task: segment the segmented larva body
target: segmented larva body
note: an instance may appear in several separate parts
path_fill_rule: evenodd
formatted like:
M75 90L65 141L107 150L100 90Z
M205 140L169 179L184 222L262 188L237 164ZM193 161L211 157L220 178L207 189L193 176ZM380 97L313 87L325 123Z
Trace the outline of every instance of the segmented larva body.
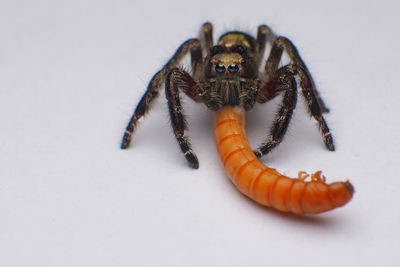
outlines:
M274 208L281 211L290 212L299 214L308 213L318 213L330 210L345 205L352 197L354 190L349 181L326 184L325 178L320 176L320 171L311 175L311 181L303 181L309 176L304 172L299 172L299 178L290 178L281 174L274 169L268 167L259 161L248 144L244 128L244 120L243 111L229 106L225 106L215 115L214 126L214 135L217 146L218 152L227 174L239 191L253 200L262 205Z

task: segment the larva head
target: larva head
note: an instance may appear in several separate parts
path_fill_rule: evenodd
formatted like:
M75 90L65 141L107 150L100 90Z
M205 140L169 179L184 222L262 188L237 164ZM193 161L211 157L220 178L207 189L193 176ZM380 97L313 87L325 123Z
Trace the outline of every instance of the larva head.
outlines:
M329 196L332 202L332 203L335 207L339 207L344 205L351 200L352 197L354 193L354 188L350 182L348 181L344 181L346 182L335 182L329 185Z

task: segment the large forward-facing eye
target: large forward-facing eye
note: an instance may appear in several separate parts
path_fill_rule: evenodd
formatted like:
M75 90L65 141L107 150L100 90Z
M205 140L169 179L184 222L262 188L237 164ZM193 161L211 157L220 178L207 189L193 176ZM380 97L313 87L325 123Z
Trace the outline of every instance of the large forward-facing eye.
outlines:
M234 64L232 64L228 66L228 71L231 73L235 73L239 71L239 69L238 65Z
M221 73L225 72L225 70L226 70L224 65L220 64L219 64L215 66L215 70L216 72Z

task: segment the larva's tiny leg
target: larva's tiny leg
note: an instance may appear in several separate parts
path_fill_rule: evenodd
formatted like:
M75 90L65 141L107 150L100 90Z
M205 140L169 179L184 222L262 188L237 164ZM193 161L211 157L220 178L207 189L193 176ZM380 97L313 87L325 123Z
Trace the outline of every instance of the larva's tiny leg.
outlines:
M307 172L303 171L299 171L298 174L298 179L302 181L303 181L310 176L309 175Z
M199 162L197 157L191 147L191 145L187 136L185 136L185 131L187 128L187 123L184 116L183 111L183 107L180 100L179 91L182 91L195 101L199 101L199 95L197 91L197 87L195 82L191 76L186 72L180 69L175 68L167 76L165 89L168 106L172 127L177 141L183 154L191 167L196 169L199 168Z
M322 176L322 171L320 170L318 171L317 171L311 175L311 180L314 181L321 182L325 183L326 182L326 178L323 174Z

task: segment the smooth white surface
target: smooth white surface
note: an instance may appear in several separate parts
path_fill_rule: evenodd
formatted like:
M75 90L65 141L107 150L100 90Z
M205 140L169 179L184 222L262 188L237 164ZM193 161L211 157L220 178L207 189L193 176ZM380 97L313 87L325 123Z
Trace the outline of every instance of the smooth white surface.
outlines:
M397 1L172 1L42 1L1 1L0 7L0 266L255 266L400 266L400 257L399 100L399 13L400 5ZM196 36L202 23L208 20L214 23L215 37L227 30L240 29L255 34L257 25L267 23L279 34L292 38L312 72L322 95L332 112L326 116L334 135L338 151L333 153L324 149L320 135L300 100L285 141L263 161L286 174L296 176L298 170L323 170L329 181L350 179L356 190L354 198L346 207L314 217L295 217L260 207L239 194L224 174L217 155L212 137L212 114L203 107L185 100L193 146L200 159L200 170L190 170L177 147L170 128L165 99L161 97L140 125L130 149L122 151L119 146L123 131L151 76L162 66L185 39ZM248 132L253 146L265 137L278 102L258 107L248 114Z

